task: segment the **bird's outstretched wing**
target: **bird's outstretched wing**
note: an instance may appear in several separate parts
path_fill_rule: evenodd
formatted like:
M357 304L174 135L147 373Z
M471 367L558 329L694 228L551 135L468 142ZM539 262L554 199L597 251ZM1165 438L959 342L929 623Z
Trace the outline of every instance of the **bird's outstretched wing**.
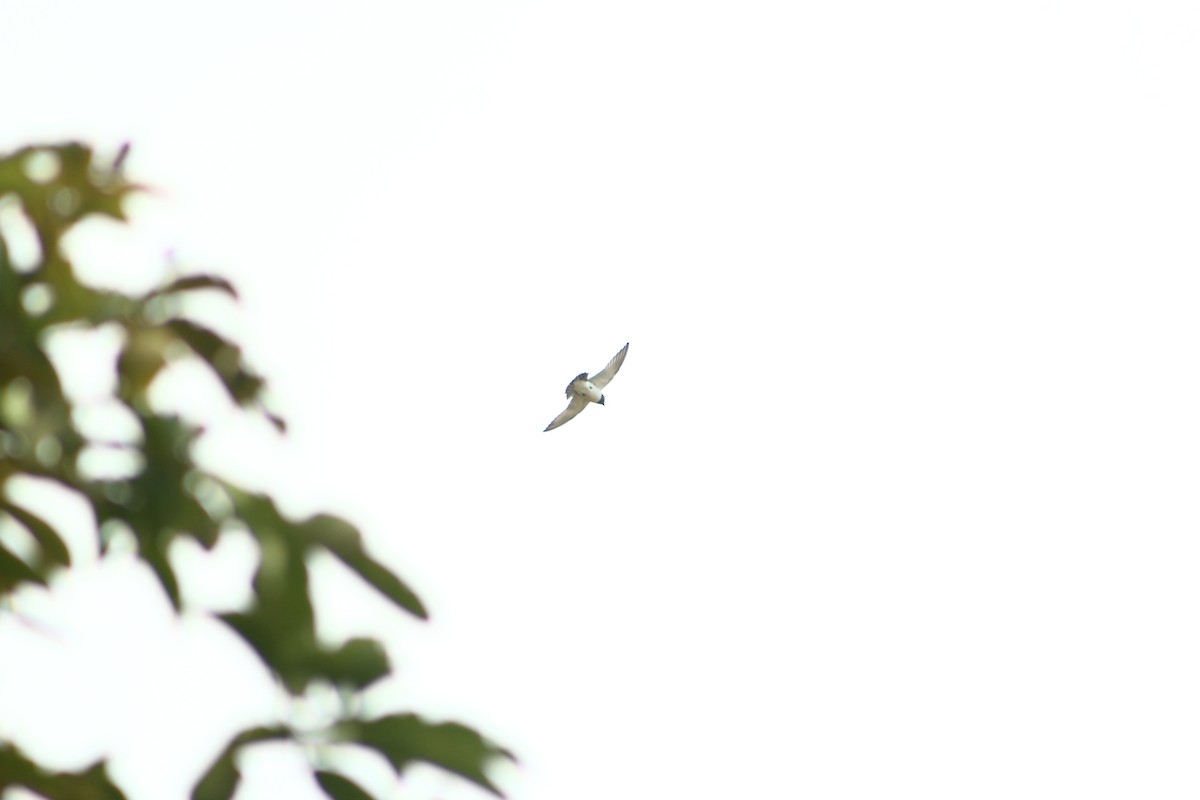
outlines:
M585 398L577 395L572 397L566 409L557 416L543 431L549 431L558 427L569 421L579 414L586 406L589 401Z
M603 389L613 378L617 373L621 367L628 351L629 344L627 343L610 361L604 369L597 373L589 379L591 383L599 389Z

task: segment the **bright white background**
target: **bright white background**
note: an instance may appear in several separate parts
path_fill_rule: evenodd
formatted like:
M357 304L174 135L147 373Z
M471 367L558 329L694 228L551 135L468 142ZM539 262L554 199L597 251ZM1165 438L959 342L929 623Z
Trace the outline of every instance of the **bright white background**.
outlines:
M239 307L207 302L195 312L243 340L293 429L285 441L235 417L209 382L180 368L161 385L160 402L218 421L201 449L205 462L236 480L277 491L295 514L328 508L361 523L372 549L416 586L434 610L430 626L409 622L328 564L319 569L323 627L332 638L367 632L387 639L399 677L371 694L378 711L407 707L472 723L522 756L498 777L517 800L644 798L1194 798L1200 790L1200 539L1200 313L1200 13L1192 2L502 2L300 3L4 2L0 32L0 146L80 136L110 149L133 140L132 174L157 190L135 205L131 232L95 225L72 245L93 282L143 287L171 263L228 274L244 293ZM134 800L179 799L229 734L279 711L277 695L244 646L197 615L173 621L150 577L123 556L18 598L32 625L0 620L0 732L47 762L72 769L104 754ZM180 551L200 605L244 599L252 560L234 539L214 557ZM288 753L265 748L245 758L242 798L319 798ZM632 348L606 404L545 435L572 375L600 369L627 340ZM424 771L398 787L369 759L355 773L386 798L478 798L464 783ZM83 397L103 392L105 342L71 349ZM78 510L22 489L68 527L85 563L91 539Z

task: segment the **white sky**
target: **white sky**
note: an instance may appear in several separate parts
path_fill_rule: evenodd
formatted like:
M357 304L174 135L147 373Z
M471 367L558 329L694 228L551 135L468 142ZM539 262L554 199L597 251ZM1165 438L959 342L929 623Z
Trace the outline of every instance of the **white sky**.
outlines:
M322 626L333 638L366 632L386 639L400 674L370 698L379 712L404 707L472 723L522 756L500 779L515 800L643 798L1194 798L1200 790L1199 412L1200 10L1191 2L830 3L560 2L283 3L5 2L0 30L0 146L80 136L110 148L131 138L134 177L156 186L127 233L95 226L75 244L91 280L140 287L173 259L234 278L245 301L196 309L243 340L293 429L286 442L232 416L215 388L183 368L160 388L162 403L219 418L201 453L223 475L276 491L297 514L325 508L360 522L372 548L418 588L434 610L431 626L411 623L332 567L320 569ZM267 677L232 635L196 617L173 622L150 576L120 557L19 602L50 634L0 620L0 732L56 766L76 767L107 752L133 800L179 799L230 733L279 710ZM245 598L247 543L233 540L215 558L181 551L200 604ZM322 797L297 771L298 754L265 750L245 759L241 799ZM571 376L598 370L628 340L629 357L600 407L545 435ZM354 773L387 798L479 798L463 783L426 772L395 788L378 762L363 760ZM80 547L90 546L77 509L49 503Z

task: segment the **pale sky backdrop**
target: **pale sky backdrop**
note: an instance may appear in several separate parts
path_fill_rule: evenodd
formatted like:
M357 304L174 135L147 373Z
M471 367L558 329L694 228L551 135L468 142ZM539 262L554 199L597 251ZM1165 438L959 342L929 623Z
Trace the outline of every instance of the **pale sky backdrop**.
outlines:
M293 430L282 442L262 424L238 420L209 380L180 367L159 387L159 402L215 421L201 449L205 462L233 479L277 492L294 514L329 509L362 524L371 548L417 587L434 612L427 627L408 620L329 564L320 568L321 625L331 638L363 633L384 637L399 671L370 704L470 722L520 754L522 765L497 772L513 800L800 798L1195 798L1200 792L1200 347L1200 8L1193 2L576 2L469 0L316 3L0 2L0 147L80 136L109 149L132 140L131 173L157 190L134 204L131 230L96 224L71 243L89 280L144 287L169 265L218 271L239 284L243 303L200 303L194 313L242 339ZM54 766L77 767L104 754L134 800L179 800L232 731L280 711L277 694L244 645L196 615L173 621L153 580L127 556L84 568L16 604L47 631L0 619L0 732ZM242 602L253 563L247 542L232 540L213 557L180 548L196 605ZM321 798L287 749L263 747L245 758L241 800ZM359 759L354 773L385 798L472 800L482 793L431 770L397 786L378 761ZM597 371L627 341L630 355L599 406L546 434L574 374ZM102 394L112 341L62 342L79 397ZM93 546L80 509L16 486L71 530L81 559Z

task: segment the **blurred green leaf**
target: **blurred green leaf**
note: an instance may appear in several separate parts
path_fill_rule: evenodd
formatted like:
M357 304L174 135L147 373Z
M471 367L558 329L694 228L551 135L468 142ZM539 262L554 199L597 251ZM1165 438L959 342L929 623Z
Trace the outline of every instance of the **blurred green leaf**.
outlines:
M0 511L8 514L28 530L37 541L41 550L43 558L47 563L64 567L70 565L70 554L64 542L54 529L46 522L38 516L19 506L0 498Z
M314 775L319 785L332 800L375 800L372 796L358 785L341 774L324 770L316 770Z
M19 198L23 209L35 228L42 256L36 271L56 284L56 289L75 285L72 268L60 251L59 242L73 225L90 215L101 215L120 220L125 218L122 207L125 196L137 189L115 171L95 163L91 148L78 143L68 143L51 147L26 147L0 160L0 196L12 192ZM31 172L39 159L52 161L54 168L37 180Z
M43 772L39 766L25 758L15 747L0 741L0 792L12 786L29 786L31 781L37 781Z
M219 615L220 619L246 641L268 668L277 675L289 692L295 696L302 693L317 670L313 659L320 658L320 652L316 644L315 635L298 624L294 616L281 619L265 611L259 606L248 612L232 612Z
M344 553L334 553L367 582L397 605L421 619L426 620L430 617L428 612L416 594L397 576L390 570L372 559L364 551Z
M228 800L234 793L240 781L241 775L235 763L239 750L247 745L270 740L285 740L291 738L291 734L287 729L276 726L265 726L248 729L239 734L231 740L197 783L192 792L192 800Z
M182 598L178 579L168 557L166 536L161 531L144 536L138 535L139 553L140 557L148 564L158 579L174 609L178 612L182 607Z
M227 612L217 616L251 647L268 668L277 673L281 673L284 668L279 652L280 648L272 634L272 629L269 620L264 620L252 612ZM296 694L303 689L303 684L295 688Z
M278 726L257 726L241 732L231 740L230 747L239 748L252 744L268 741L285 740L291 738L292 734L286 727Z
M173 319L164 325L191 348L194 353L208 364L220 380L233 400L243 406L258 398L264 384L261 378L249 371L243 363L240 348L209 329L189 320Z
M428 619L428 611L414 591L390 570L374 560L366 553L358 530L344 519L321 513L303 522L300 527L311 541L322 546L353 570L364 580L401 608L421 619Z
M98 482L89 487L88 495L99 526L113 519L127 524L135 535L139 554L152 569L175 608L180 608L181 595L177 577L168 556L171 543L179 535L191 536L207 548L214 545L220 533L220 520L215 520L187 487L194 468L190 458L190 448L200 432L177 416L143 412L138 418L143 431L141 449L145 464L141 472L129 480L120 482L121 491L115 491L117 484Z
M31 583L43 586L47 585L45 579L31 567L0 544L0 594L8 593L21 583Z
M219 537L220 521L212 517L188 486L193 467L190 457L190 450L200 431L174 415L144 414L141 419L143 434L142 448L146 463L145 468L133 480L134 491L143 498L142 510L146 521L161 530L169 530L190 535L206 547L211 547Z
M210 289L221 291L236 299L238 295L234 286L227 280L218 276L199 274L178 278L146 295L145 299L147 300L183 292Z
M166 365L166 350L172 338L169 333L155 326L127 325L127 339L118 358L119 393L123 400L144 407L146 394L152 381Z
M290 692L300 694L312 677L320 675L319 662L323 654L317 644L306 560L308 545L296 532L294 525L283 517L269 497L242 492L225 483L237 513L260 545L261 560L253 582L255 600L249 611L222 615L222 619L250 644L267 666L278 674Z
M105 763L101 762L80 773L58 773L52 776L50 783L36 790L55 800L125 800L125 795L108 777Z
M141 472L128 481L99 483L86 487L96 518L98 528L113 520L125 523L135 534L139 555L154 572L173 606L178 610L182 602L178 579L168 556L171 543L179 533L189 533L202 540L214 538L217 527L193 495L185 490L184 478L191 470L189 449L198 432L175 416L162 416L143 412L139 417L143 432L142 455L146 463Z
M104 762L100 762L81 772L51 772L31 761L11 745L0 741L0 795L12 787L23 787L49 800L126 800L125 796L108 776Z
M235 751L225 751L201 778L193 789L192 800L229 800L233 795L242 777L234 761Z
M457 723L430 723L413 714L395 714L371 720L344 724L341 729L346 738L378 751L390 762L398 774L415 761L432 764L460 776L501 797L502 793L487 777L486 768L493 759L502 758L515 760L512 754L487 740L474 730Z
M322 660L322 675L335 684L348 685L361 690L390 674L391 668L387 653L378 641L366 638L352 638L335 650L326 654Z

